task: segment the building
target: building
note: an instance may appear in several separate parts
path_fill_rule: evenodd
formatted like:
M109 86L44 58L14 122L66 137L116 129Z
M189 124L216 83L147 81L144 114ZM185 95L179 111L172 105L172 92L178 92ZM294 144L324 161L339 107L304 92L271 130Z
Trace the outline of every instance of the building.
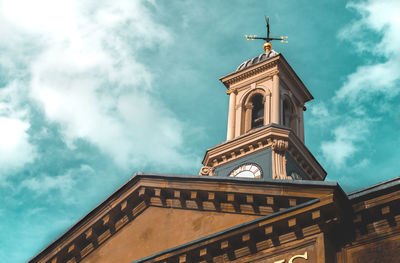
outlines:
M101 262L265 262L270 263L335 262L339 263L360 262L400 262L400 177L347 195L336 182L324 182L326 172L305 146L303 113L305 103L314 98L283 56L272 50L271 44L265 43L265 53L244 62L233 73L221 78L229 96L229 115L226 141L206 151L200 174L191 176L136 173L131 179L31 260L36 263L82 262L86 263Z

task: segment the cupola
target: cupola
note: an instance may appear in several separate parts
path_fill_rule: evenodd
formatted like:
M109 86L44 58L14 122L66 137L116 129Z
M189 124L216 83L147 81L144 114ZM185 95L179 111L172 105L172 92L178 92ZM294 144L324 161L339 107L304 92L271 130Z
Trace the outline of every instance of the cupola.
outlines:
M273 50L271 44L267 42L264 46L265 53L247 60L240 64L234 72L220 79L226 88L229 99L227 134L227 141L207 150L203 160L203 166L199 175L230 177L244 177L256 180L273 179L318 180L324 180L327 174L305 145L303 112L305 108L305 103L313 99L312 95L286 60L283 55Z

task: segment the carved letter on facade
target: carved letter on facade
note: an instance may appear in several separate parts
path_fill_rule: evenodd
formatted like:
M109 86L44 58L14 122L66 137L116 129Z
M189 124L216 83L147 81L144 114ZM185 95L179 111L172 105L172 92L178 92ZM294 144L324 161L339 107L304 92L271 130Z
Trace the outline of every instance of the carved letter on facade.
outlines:
M308 256L307 251L302 255L296 255L292 257L289 261L289 263L293 263L293 260L297 258L302 258L307 260L308 258Z
M308 255L307 251L302 255L296 255L290 258L288 262L289 263L293 263L294 259L300 259L300 258L308 260L306 259L308 259ZM284 263L286 262L285 259L280 260L273 262L275 263Z

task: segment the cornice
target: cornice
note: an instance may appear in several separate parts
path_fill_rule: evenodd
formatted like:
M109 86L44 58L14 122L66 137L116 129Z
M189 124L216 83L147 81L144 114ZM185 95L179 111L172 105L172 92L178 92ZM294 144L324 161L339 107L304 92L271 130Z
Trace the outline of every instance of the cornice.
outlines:
M322 233L327 233L334 227L341 224L347 220L345 217L335 216L333 211L338 211L345 207L338 204L334 206L334 197L319 200L315 199L282 211L249 222L174 248L159 253L134 262L163 262L167 263L188 262L243 262L239 259L267 249L277 249L282 247L286 249L294 243L299 243L299 235L301 238L301 245L314 244L319 247L323 238ZM251 261L244 260L246 263Z
M325 170L319 163L314 156L297 136L294 132L291 132L289 136L289 145L288 152L291 156L293 158L299 162L301 166L305 169L308 175L315 180L324 180L327 174Z
M273 125L269 125L258 129L253 132L246 134L216 146L208 150L207 150L202 162L204 166L214 169L219 166L267 148L272 148L274 140L282 140L288 142L288 152L302 167L305 171L309 179L318 180L323 180L326 176L326 172L300 139L289 129L280 127Z
M304 248L308 246L319 248L324 246L323 239L334 240L344 255L360 247L373 246L380 242L389 240L399 240L400 228L400 212L398 208L400 204L400 193L393 188L384 194L353 204L353 212L349 201L344 195L337 192L318 199L311 200L287 209L214 234L161 252L137 261L135 263L154 262L174 263L181 262L248 262L259 261L262 257L265 261L267 255L275 255L292 250L298 251L299 247Z
M352 241L348 246L349 247L360 246L377 242L382 239L400 235L400 210L398 209L400 206L400 177L381 183L377 185L363 189L354 193L349 194L349 199L352 205L353 215L352 219L354 235ZM342 250L346 251L347 247Z
M266 71L276 66L276 70L273 70L263 77L267 78L277 74L286 78L291 82L293 86L298 88L305 102L313 99L313 97L302 81L290 65L286 60L282 54L277 55L261 63L256 64L252 66L237 72L234 72L221 78L220 81L229 89L231 85Z
M299 88L298 90L302 92L302 93L303 98L304 96L305 102L309 101L313 99L313 97L309 90L306 87L300 78L286 60L282 54L280 58L279 69L282 74L279 74L285 76L292 82L294 86Z
M258 182L246 180L230 179L222 179L196 176L148 175L137 174L123 186L55 241L31 260L28 262L44 262L48 263L59 262L79 262L117 233L126 225L137 217L149 206L228 213L248 214L266 216L316 198L320 199L331 194L338 186L333 184L321 183L320 185L308 184L304 182L284 182L277 180L266 182ZM316 186L320 190L316 192L312 191ZM298 192L301 187L302 192ZM283 194L282 189L286 189Z
M274 67L278 65L279 61L280 55L277 55L272 58L261 63L256 64L249 67L243 70L236 72L232 73L221 78L220 81L228 88L230 87L229 86L242 80L258 74ZM271 75L277 74L277 70L276 72L272 72Z

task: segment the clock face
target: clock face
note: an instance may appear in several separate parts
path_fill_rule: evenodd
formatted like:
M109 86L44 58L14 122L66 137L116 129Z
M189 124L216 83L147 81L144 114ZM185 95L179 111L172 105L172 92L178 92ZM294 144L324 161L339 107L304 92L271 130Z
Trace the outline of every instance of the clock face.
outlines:
M229 176L231 177L235 177L254 178L261 178L262 176L262 169L257 165L253 163L246 163L248 164L244 164L236 168L231 172Z

